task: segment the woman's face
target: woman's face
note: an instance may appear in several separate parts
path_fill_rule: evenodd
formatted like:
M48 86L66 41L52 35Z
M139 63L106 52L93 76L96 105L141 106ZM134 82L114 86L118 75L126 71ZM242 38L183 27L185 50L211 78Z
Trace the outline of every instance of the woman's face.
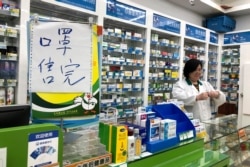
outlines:
M198 65L195 71L194 71L190 73L189 74L189 78L192 82L196 82L200 79L202 72L202 70L201 65Z

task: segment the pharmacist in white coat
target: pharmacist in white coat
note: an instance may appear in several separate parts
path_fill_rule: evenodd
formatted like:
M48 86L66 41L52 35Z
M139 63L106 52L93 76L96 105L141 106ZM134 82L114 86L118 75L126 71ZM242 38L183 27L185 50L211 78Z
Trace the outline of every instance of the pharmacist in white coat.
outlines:
M195 119L199 119L202 121L208 120L212 118L212 116L210 102L211 99L214 100L216 108L224 103L225 103L225 94L219 90L215 90L210 83L205 81L201 81L200 78L202 74L202 62L196 59L189 59L185 64L184 70L183 70L185 78L182 81L178 81L175 85L174 83L172 94L174 99L177 99L184 102L185 110L186 108L187 112L192 112Z

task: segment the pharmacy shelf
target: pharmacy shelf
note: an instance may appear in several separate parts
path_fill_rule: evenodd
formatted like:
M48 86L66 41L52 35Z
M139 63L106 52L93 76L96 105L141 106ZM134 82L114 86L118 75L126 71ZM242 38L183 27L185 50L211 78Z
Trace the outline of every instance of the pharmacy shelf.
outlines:
M171 98L171 91L174 83L178 81L179 77L180 52L180 37L176 35L170 34L168 32L152 30L151 33L150 49L149 70L149 77L148 100L148 104L153 104L157 101L165 101Z
M0 106L3 105L9 105L16 104L17 102L17 92L18 78L19 50L19 38L20 34L19 30L20 20L20 8L19 10L20 2L16 0L12 2L11 1L12 5L8 4L11 2L6 2L9 7L5 9L1 8L0 11L0 69L1 67L0 74Z
M201 77L202 80L206 80L206 75L204 75L208 70L205 65L207 60L206 56L207 52L206 48L206 44L205 40L204 42L202 41L189 38L184 38L184 54L183 63L184 63L190 59L196 59L200 60L203 64L203 75Z
M221 89L226 95L226 97L227 101L238 104L238 93L239 87L238 83L239 79L239 75L240 55L240 46L236 46L238 45L234 46L224 46L223 48L222 55L221 60L222 58L221 65Z
M208 62L207 81L216 89L218 88L217 84L218 78L218 64L219 66L218 61L218 46L216 45L209 44L208 58Z
M101 99L101 110L106 110L110 107L117 107L120 113L127 111L135 111L133 109L143 105L143 95L144 89L143 84L144 80L145 54L146 56L145 50L146 40L145 35L146 29L141 27L132 25L127 23L119 21L115 21L111 19L105 18L103 28L103 44L102 42L103 50L102 62Z

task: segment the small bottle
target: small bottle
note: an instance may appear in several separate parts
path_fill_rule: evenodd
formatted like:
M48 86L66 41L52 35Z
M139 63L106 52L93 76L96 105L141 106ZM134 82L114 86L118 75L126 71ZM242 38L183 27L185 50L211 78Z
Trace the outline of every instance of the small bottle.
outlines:
M142 143L141 138L139 134L139 130L140 129L136 128L134 130L135 146L135 156L137 157L141 155L141 151Z
M135 138L133 134L133 129L134 131L133 127L129 127L128 130L128 143L127 156L127 160L129 161L133 161L135 158Z

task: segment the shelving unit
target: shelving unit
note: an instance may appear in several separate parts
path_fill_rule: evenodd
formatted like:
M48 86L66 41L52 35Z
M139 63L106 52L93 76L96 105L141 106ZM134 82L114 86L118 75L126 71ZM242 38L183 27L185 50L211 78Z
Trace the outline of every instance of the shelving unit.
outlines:
M0 9L0 106L3 105L9 105L14 104L16 103L17 89L17 84L18 84L17 80L18 74L17 69L18 71L19 51L19 34L20 16L19 1L7 1L5 6Z
M240 55L240 46L235 46L237 45L233 46L224 46L223 49L222 53L221 70L221 90L225 93L227 101L230 103L236 104L237 107L238 101L238 93L239 87L238 83L239 79L239 75Z
M208 70L207 81L215 88L213 89L217 89L218 88L217 84L218 78L218 64L219 66L218 61L218 46L216 45L209 44L208 57Z
M104 22L103 46L102 67L101 95L101 107L102 111L106 110L110 107L114 107L118 108L120 117L124 117L128 115L133 114L135 109L143 104L143 94L144 88L143 83L144 79L145 51L145 45L146 41L145 36L145 29L143 28L116 21L109 19L105 19Z
M152 105L154 101L159 100L164 100L164 101L171 98L171 94L172 88L174 83L178 81L179 79L180 51L180 37L171 35L165 33L154 31L151 32L151 37L149 71L149 84L148 97L149 101L147 102Z
M197 40L186 38L184 40L184 56L183 63L184 63L190 59L199 59L203 64L203 75L201 77L202 80L205 80L206 66L205 68L206 58L206 45L205 41L203 42Z

